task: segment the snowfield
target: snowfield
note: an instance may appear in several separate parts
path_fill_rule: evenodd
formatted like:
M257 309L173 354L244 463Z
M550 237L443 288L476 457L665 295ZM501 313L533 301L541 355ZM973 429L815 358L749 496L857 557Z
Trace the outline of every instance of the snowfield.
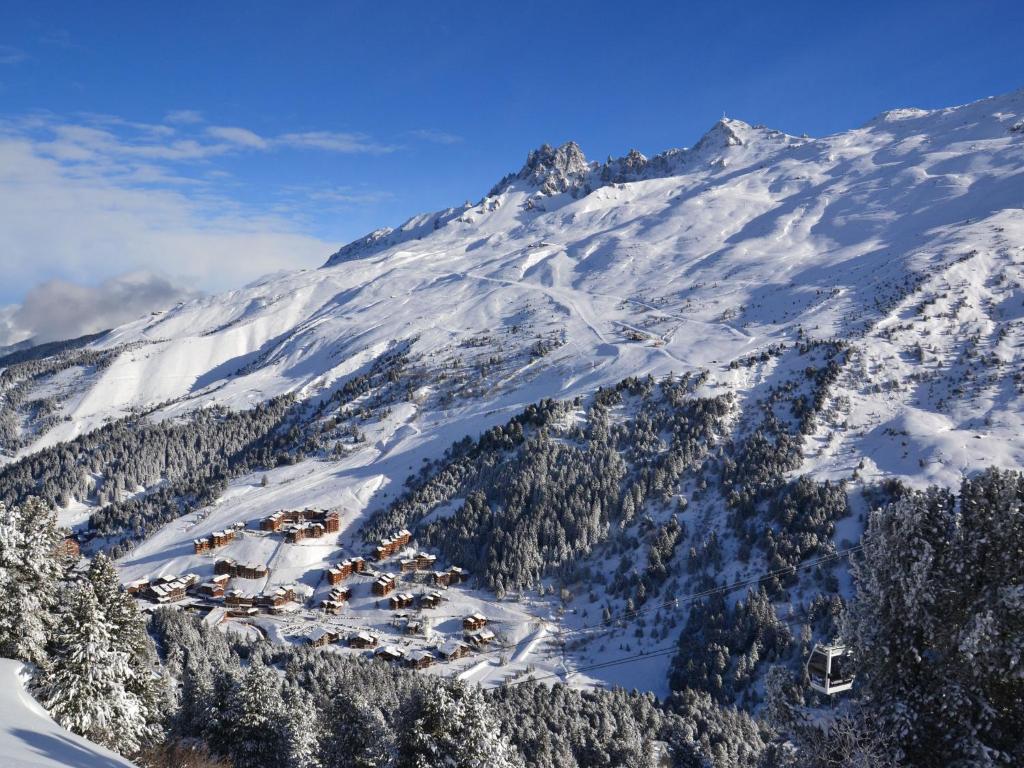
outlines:
M0 723L0 762L7 768L132 768L133 764L116 754L58 726L25 688L27 677L22 662L0 658L0 709L3 713Z
M56 400L60 418L39 433L28 432L24 456L141 409L162 420L216 404L240 410L287 392L312 400L325 398L390 351L402 346L425 384L407 399L361 424L363 439L340 454L233 480L217 504L173 521L119 561L124 580L195 571L206 578L217 555L270 565L268 585L295 583L320 596L323 565L366 550L355 536L365 517L400 495L404 479L465 435L476 436L543 398L572 399L631 376L709 370L703 394L734 393L741 407L759 399L778 362L765 352L782 341L839 338L851 343L850 360L829 395L828 418L804 441L802 474L861 483L895 476L914 486L957 484L964 474L988 465L1024 465L1024 400L1019 375L1024 337L1024 145L1024 90L948 110L892 110L856 129L818 139L800 138L726 118L689 150L671 150L649 160L636 152L603 165L587 162L576 145L542 149L476 204L415 217L397 230L381 230L338 251L321 269L272 275L238 290L185 303L113 330L88 348L120 351L112 365L91 374L64 373L32 386ZM482 592L453 587L437 628L446 638L459 635L447 622L478 609L494 617L515 649L503 665L496 652L437 669L482 682L497 682L533 666L575 683L619 684L667 693L668 656L572 676L570 669L621 654L621 639L568 660L552 640L560 627L580 626L576 604L561 618L547 600L499 601ZM339 538L290 546L252 530L253 522L276 510L310 506L342 510ZM374 608L357 579L351 606L328 623L390 634L390 612ZM214 555L192 555L191 540L237 521L251 524L245 535ZM322 619L303 615L263 619L271 636L293 639ZM78 502L65 513L69 523L84 519Z

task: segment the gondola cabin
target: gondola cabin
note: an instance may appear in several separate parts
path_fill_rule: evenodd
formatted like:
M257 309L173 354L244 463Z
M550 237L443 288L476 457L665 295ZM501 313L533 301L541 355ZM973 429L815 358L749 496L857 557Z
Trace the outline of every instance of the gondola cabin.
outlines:
M807 672L811 688L827 695L832 695L851 690L855 679L851 649L843 645L830 645L816 644L807 662Z

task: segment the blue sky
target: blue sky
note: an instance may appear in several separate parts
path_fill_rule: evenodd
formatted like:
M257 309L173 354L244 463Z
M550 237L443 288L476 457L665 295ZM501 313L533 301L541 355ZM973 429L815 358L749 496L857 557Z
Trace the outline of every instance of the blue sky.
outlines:
M502 174L518 168L531 147L575 139L591 158L691 145L722 113L796 133L820 135L859 125L884 108L949 106L1024 86L1024 2L700 3L592 2L438 3L408 2L278 3L0 2L0 270L0 306L48 296L39 287L52 280L79 292L159 275L172 293L231 287L272 269L319 265L335 247L380 225L396 225L411 214L479 198Z

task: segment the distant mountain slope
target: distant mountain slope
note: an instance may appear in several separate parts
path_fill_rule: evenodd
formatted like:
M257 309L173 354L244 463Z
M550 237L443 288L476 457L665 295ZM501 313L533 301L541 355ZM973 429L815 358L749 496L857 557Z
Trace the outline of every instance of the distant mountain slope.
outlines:
M50 717L25 688L21 662L0 658L0 710L4 714L0 719L0 762L7 768L132 768L133 764L116 754L60 727Z
M819 139L798 138L724 119L690 150L674 150L648 160L637 152L605 164L587 163L576 145L539 149L477 205L416 217L395 231L382 230L341 250L320 270L275 275L223 295L200 299L114 330L90 346L124 351L95 376L44 376L20 393L22 402L48 397L59 415L22 453L93 428L111 416L162 405L169 415L214 402L240 408L284 392L327 393L396 343L407 343L424 385L410 421L463 421L467 432L479 432L481 415L498 410L507 413L543 395L573 395L636 374L710 368L712 385L744 392L756 383L729 363L796 336L857 338L863 370L856 383L888 387L883 393L854 386L847 395L854 409L832 452L878 453L884 430L906 431L925 459L952 450L965 461L1018 454L1019 403L1010 390L956 394L963 371L957 362L970 342L1010 367L1016 355L1018 272L1024 238L1024 94L1018 92L953 109L889 111L855 130ZM918 428L925 412L938 432L961 432L968 447L940 444ZM908 380L921 345L929 368L928 403L917 400L925 384ZM944 472L883 459L885 472L943 477ZM974 450L973 425L997 409L984 450ZM935 377L948 379L944 398Z
M319 269L273 275L219 296L202 298L112 330L86 346L0 370L0 448L17 467L0 476L0 493L57 487L47 479L55 472L77 473L63 519L77 523L114 501L92 524L105 535L147 540L120 563L126 577L206 567L189 546L193 537L291 505L342 506L344 546L362 548L361 533L408 522L451 553L475 545L484 567L493 562L485 520L498 519L510 493L535 517L531 536L568 509L615 552L600 552L595 570L624 564L593 592L592 610L629 610L639 588L672 591L677 585L639 555L660 539L669 571L714 583L730 583L860 538L865 489L882 480L951 486L985 466L1019 467L1024 460L1024 90L950 109L888 111L856 129L818 139L796 137L731 119L720 121L691 148L590 163L575 143L540 147L478 203L416 216L396 229L381 229L339 250ZM549 471L548 460L606 456L608 449L624 455L622 488L549 504L537 479L598 476ZM493 586L528 587L538 578L569 577L594 541L581 548L564 526L566 543L525 564L506 558L503 572L482 572ZM245 540L234 555L270 557L277 579L298 580L338 553ZM242 412L287 393L279 419L239 416L238 445L210 439L226 408ZM670 374L696 384L685 396L727 404L718 418L685 426ZM514 419L545 399L557 400L557 420L520 450ZM128 439L69 441L123 416L102 435L125 436L143 419L174 422L139 449ZM675 424L679 448L694 429L702 447L664 468L674 435L652 426L649 408L667 408L658 424ZM849 580L794 593L793 612L820 596L838 599ZM429 498L413 510L395 504L409 477ZM489 470L513 457L522 477L496 476ZM667 661L644 679L662 692ZM498 424L514 431L467 445ZM812 506L821 514L806 522L794 513ZM646 472L657 499L634 481ZM676 511L687 527L685 535L668 520ZM842 482L819 488L796 477ZM460 450L481 464L458 463Z

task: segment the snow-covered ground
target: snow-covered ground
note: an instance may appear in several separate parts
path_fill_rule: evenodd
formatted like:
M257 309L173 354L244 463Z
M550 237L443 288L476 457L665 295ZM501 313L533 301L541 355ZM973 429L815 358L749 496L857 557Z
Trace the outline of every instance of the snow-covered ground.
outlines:
M125 580L164 573L210 572L212 557L191 555L191 540L236 520L251 521L279 509L312 506L342 509L342 531L336 543L283 546L277 538L248 532L222 553L272 565L271 584L295 582L315 589L323 563L360 552L353 535L365 515L395 499L405 478L465 434L476 435L545 397L571 398L631 376L708 369L707 394L736 393L739 404L758 396L775 363L738 364L780 342L837 337L851 342L850 362L832 390L819 431L805 439L803 471L824 478L900 478L911 484L956 484L964 474L990 464L1018 468L1024 458L1024 407L1019 380L1024 323L1024 90L958 108L888 111L859 128L823 138L800 138L733 120L720 121L691 150L674 150L649 160L633 154L604 166L587 163L574 145L541 153L477 204L415 217L396 231L380 231L338 252L322 269L274 275L235 291L196 300L116 329L92 346L102 350L127 345L110 366L89 376L66 373L37 385L41 394L57 395L62 420L36 438L21 454L71 438L133 409L157 409L153 418L169 417L216 403L242 409L286 391L310 398L329 394L398 343L408 343L410 363L427 383L413 398L359 426L366 439L337 461L311 461L272 470L264 489L258 476L235 479L217 504L169 524L120 562ZM487 596L453 589L452 611L499 612L516 642L550 620L547 605L496 603ZM595 671L598 679L664 691L667 656L640 665ZM360 603L358 594L341 625L379 627L387 618ZM526 655L554 673L564 664L548 637ZM476 666L464 673L476 679L497 679L509 671ZM75 504L65 518L79 521L88 509ZM617 653L621 638L608 641L606 654Z
M0 659L0 754L0 764L7 768L132 768L133 764L116 754L60 727L25 688L26 676L23 663L8 659Z

